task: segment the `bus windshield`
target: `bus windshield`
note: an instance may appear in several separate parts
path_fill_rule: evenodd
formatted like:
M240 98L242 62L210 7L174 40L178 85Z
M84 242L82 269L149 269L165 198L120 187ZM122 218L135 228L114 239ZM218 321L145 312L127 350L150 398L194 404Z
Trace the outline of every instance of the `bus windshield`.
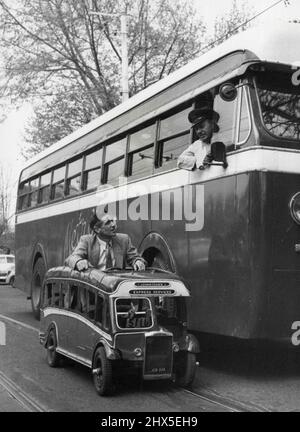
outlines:
M256 80L258 95L260 103L263 121L266 128L271 134L284 139L293 140L300 140L300 91L299 86L294 85L292 79L293 72L288 74L282 72L268 71L257 75Z

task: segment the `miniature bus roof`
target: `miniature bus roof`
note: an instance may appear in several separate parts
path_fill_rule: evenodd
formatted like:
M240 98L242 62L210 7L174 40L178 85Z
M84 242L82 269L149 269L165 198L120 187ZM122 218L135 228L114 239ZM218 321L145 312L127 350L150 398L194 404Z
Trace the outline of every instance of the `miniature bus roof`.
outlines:
M85 283L94 287L108 294L114 294L121 295L128 291L128 284L119 289L121 284L126 282L130 282L130 288L134 291L130 295L151 295L151 290L153 295L166 295L172 288L173 284L175 288L173 294L189 296L189 291L180 277L173 273L157 269L150 269L143 272L135 272L132 270L122 270L105 272L95 269L91 269L84 272L79 272L68 267L63 266L49 269L45 277L45 282L55 279L74 281L76 283Z
M28 161L24 166L22 171L50 154L55 152L67 145L133 108L188 76L231 53L238 52L250 52L253 61L265 61L293 65L300 66L300 58L298 45L300 38L300 24L284 22L275 29L267 26L261 26L255 27L233 36L176 71L145 89L126 101L88 123L40 153Z

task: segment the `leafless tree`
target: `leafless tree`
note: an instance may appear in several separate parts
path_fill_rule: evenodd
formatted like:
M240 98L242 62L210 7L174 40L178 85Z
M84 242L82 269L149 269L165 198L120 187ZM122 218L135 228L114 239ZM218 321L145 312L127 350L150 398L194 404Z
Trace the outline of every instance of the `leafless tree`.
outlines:
M8 170L5 170L3 166L0 164L0 238L4 234L10 231L9 222L11 209L12 189L11 177Z

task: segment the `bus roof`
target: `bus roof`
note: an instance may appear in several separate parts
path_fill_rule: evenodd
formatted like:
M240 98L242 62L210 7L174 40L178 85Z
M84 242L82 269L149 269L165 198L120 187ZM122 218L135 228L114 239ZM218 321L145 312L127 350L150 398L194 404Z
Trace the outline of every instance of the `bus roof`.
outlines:
M241 52L245 53L244 60L241 64L253 61L265 61L286 64L300 65L300 58L298 44L300 37L300 25L296 23L281 22L283 23L275 29L263 26L255 27L233 36L225 41L171 74L143 90L128 100L83 126L40 153L28 161L24 166L23 170L49 155L57 151L117 117L139 105L152 97L205 67L230 54L236 52Z
M170 272L149 269L143 272L135 272L132 270L122 270L105 272L95 269L91 269L84 272L79 272L68 267L58 267L49 269L45 277L45 281L52 279L65 279L80 283L80 282L89 284L109 294L117 294L118 296L129 295L129 288L135 291L130 295L167 295L171 288L175 283L175 288L171 294L176 295L181 295L190 296L189 292L183 283L180 277ZM123 282L127 283L120 289Z

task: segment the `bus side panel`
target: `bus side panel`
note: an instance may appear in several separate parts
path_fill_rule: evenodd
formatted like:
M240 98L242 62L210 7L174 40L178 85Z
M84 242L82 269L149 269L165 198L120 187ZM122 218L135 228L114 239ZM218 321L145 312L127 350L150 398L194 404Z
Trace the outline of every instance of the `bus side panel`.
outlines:
M151 200L152 207L156 206L157 202L160 210L159 214L155 214L155 207L152 216L155 215L155 218L152 217L151 226L151 231L156 232L162 235L169 247L172 254L175 259L176 269L177 273L181 275L187 276L188 272L189 255L188 244L188 233L186 230L186 225L188 221L183 220L184 216L184 211L185 195L189 192L182 187L165 192L153 194ZM181 212L181 219L179 217Z
M285 173L267 173L268 187L271 191L268 203L268 224L266 225L270 233L269 254L268 307L266 317L265 329L265 334L268 338L285 340L291 342L291 337L295 330L291 328L294 322L300 321L300 254L295 252L295 245L300 243L300 226L292 219L289 208L289 204L292 197L298 192L300 192L300 176L297 174Z
M242 174L238 176L225 177L207 182L204 190L205 202L204 227L201 231L189 234L190 254L190 266L185 276L192 287L192 297L191 308L189 312L189 329L196 331L246 338L251 334L253 324L250 321L252 307L251 296L251 268L249 264L248 230L249 198L249 186L250 178L249 174Z

